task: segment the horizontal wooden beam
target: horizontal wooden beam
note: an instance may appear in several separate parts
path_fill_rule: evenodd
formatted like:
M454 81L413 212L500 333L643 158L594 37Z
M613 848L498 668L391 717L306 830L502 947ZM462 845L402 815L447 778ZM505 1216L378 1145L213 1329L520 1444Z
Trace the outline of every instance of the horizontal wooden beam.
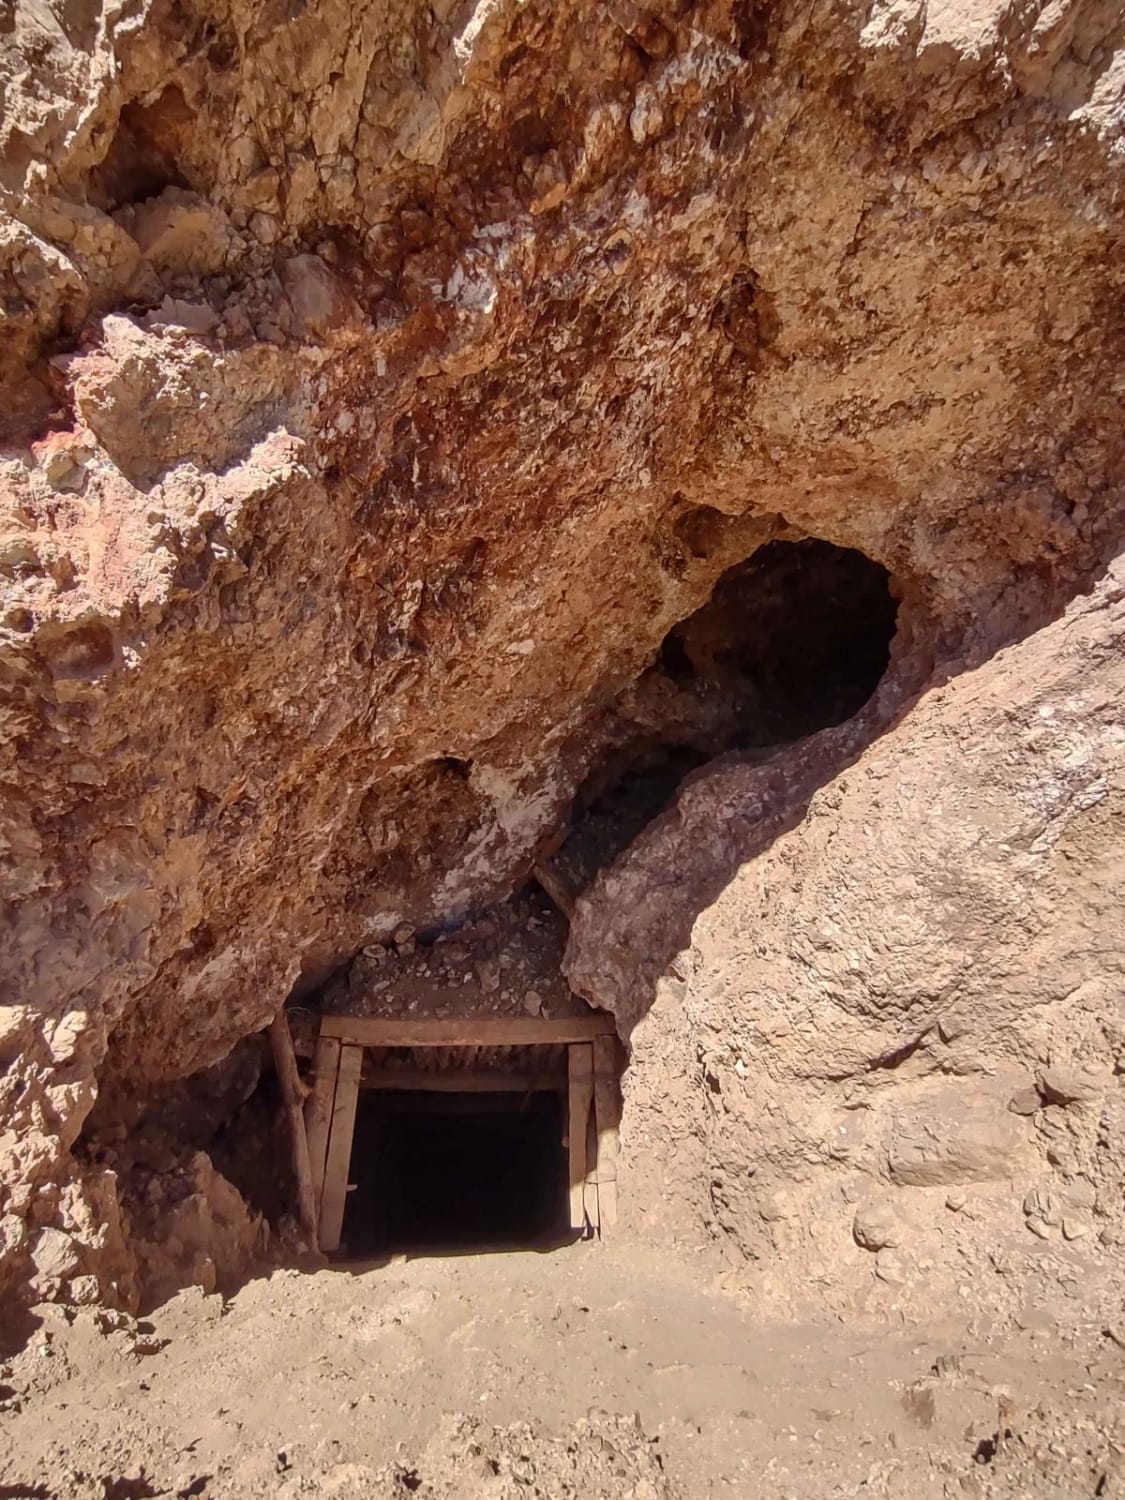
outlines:
M539 1091L566 1090L568 1077L564 1071L531 1075L500 1071L400 1069L383 1068L366 1071L361 1077L361 1088L402 1091L463 1093L476 1092L504 1092L523 1093Z
M608 1012L556 1019L523 1018L391 1019L327 1015L321 1017L320 1036L337 1038L348 1044L372 1047L509 1047L535 1045L561 1045L589 1041L595 1037L615 1034L614 1018Z

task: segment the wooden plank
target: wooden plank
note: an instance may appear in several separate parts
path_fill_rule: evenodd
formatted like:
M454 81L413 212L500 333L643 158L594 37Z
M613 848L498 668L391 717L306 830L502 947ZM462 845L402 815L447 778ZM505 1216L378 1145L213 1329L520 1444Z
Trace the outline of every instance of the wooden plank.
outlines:
M597 1173L600 1227L603 1234L617 1222L617 1166L619 1121L620 1115L616 1040L611 1037L599 1037L593 1041L594 1069L594 1101L597 1131Z
M275 1068L279 1082L292 1151L298 1198L298 1217L311 1249L318 1244L318 1216L303 1109L305 1090L299 1075L288 1021L283 1007L278 1011L270 1025L269 1032Z
M332 1112L335 1094L341 1047L339 1040L322 1036L318 1040L314 1057L312 1076L312 1090L305 1107L305 1122L318 1227L321 1211L324 1177Z
M567 886L547 859L543 858L533 865L532 872L534 878L551 901L569 921L573 917L574 905L574 897Z
M561 1071L531 1075L502 1071L471 1071L467 1068L442 1072L422 1069L384 1069L366 1070L361 1079L361 1087L386 1090L460 1093L483 1092L510 1092L521 1093L560 1090L567 1088L567 1076Z
M594 1082L591 1078L591 1106L587 1113L586 1176L584 1192L585 1216L593 1232L600 1236L601 1230L598 1171L597 1166L597 1148L598 1142L594 1103Z
M320 1036L337 1038L352 1045L393 1047L442 1046L500 1047L536 1045L562 1045L589 1041L597 1036L615 1034L614 1017L603 1012L586 1015L556 1019L517 1018L411 1019L387 1019L326 1015L322 1017Z
M320 1220L320 1248L327 1253L339 1249L342 1230L352 1148L358 1091L363 1052L361 1047L344 1045L341 1050L326 1162Z
M590 1111L593 1100L593 1051L590 1043L571 1044L568 1050L569 1095L568 1100L568 1137L570 1224L573 1230L585 1232L587 1226L586 1182L587 1174L587 1134Z

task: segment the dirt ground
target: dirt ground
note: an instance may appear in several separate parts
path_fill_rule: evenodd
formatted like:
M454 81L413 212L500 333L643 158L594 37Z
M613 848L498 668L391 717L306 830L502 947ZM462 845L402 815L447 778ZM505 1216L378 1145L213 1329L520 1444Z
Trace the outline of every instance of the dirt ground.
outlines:
M747 1298L695 1284L673 1263L606 1246L578 1244L551 1252L420 1258L309 1274L289 1269L250 1283L231 1299L184 1292L143 1323L93 1311L70 1315L46 1307L25 1348L0 1367L0 1496L116 1500L161 1496L291 1500L304 1496L387 1497L668 1497L754 1496L818 1500L831 1496L1125 1496L1125 1333L1093 1327L1077 1332L1028 1327L997 1339L951 1326L775 1326L762 1322Z

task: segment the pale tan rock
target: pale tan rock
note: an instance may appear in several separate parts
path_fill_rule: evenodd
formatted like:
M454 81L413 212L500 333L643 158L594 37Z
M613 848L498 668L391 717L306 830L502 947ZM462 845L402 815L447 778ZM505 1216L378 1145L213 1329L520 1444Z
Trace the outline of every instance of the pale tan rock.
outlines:
M1036 1076L1039 1090L1046 1102L1062 1105L1091 1102L1101 1095L1108 1081L1108 1070L1093 1068L1084 1069L1062 1065L1053 1065L1039 1071Z
M1061 1207L1055 1196L1041 1189L1035 1189L1025 1197L1022 1208L1026 1216L1039 1218L1046 1225L1056 1225L1060 1222Z
M931 1186L1008 1177L1024 1153L1028 1133L1019 1123L997 1109L951 1089L929 1099L921 1110L904 1113L888 1148L888 1172L895 1182L917 1186Z
M1063 1236L1068 1242L1083 1238L1091 1233L1093 1226L1088 1220L1074 1215L1064 1215L1061 1222Z
M48 1228L40 1231L31 1247L31 1259L34 1269L34 1284L37 1291L45 1298L57 1293L63 1283L76 1273L81 1265L81 1258L77 1248L70 1236L59 1230Z
M876 1257L874 1267L876 1278L892 1287L903 1287L909 1282L911 1274L911 1265L905 1257L895 1250L889 1249L880 1252Z
M170 186L155 197L122 210L117 219L137 243L143 256L160 271L200 276L217 274L240 248L225 215L199 194Z
M852 1230L854 1239L862 1248L872 1251L878 1251L899 1246L902 1242L903 1227L892 1205L885 1202L873 1201L862 1205L857 1209L853 1222Z
M813 738L796 764L724 764L696 774L669 811L578 901L568 956L569 979L581 992L613 1006L632 1029L630 1100L622 1125L620 1170L648 1209L646 1233L662 1221L682 1232L715 1210L696 1201L690 1184L709 1181L719 1166L752 1158L757 1166L753 1194L788 1180L796 1214L813 1223L836 1188L825 1141L847 1141L848 1165L891 1177L912 1209L911 1247L922 1244L935 1263L928 1279L931 1300L957 1296L969 1264L993 1275L988 1258L1049 1153L1096 1162L1107 1201L1120 1202L1125 1150L1095 1146L1105 1127L1059 1110L1016 1115L1007 1108L1019 1081L1036 1072L1050 1035L1112 1052L1105 1026L1117 1001L1086 983L1100 971L1090 952L1117 952L1121 882L1114 822L1122 755L1111 706L1122 691L1123 592L1113 575L1060 621L927 698L809 803L804 777L826 779L831 754L847 754L848 736L833 730ZM818 1277L818 1295L842 1309L857 1295L848 1268L809 1238L775 1267L772 1247L745 1228L735 1173L724 1176L723 1234L745 1245L780 1305L801 1304L804 1278ZM699 1106L691 1084L699 1038L728 1037L748 1066L743 1090L723 1093L722 1114ZM888 1071L867 1068L931 1022L936 985L956 985L973 1027L954 1040L924 1045ZM654 1117L669 1114L688 1208L663 1189L667 1210L652 1213L659 1191L649 1165ZM691 927L687 985L645 1014L652 968L683 946L680 926L694 901L703 907ZM932 1188L979 1183L942 1239L926 1220ZM762 1046L763 1021L777 1013L790 1018L792 1033ZM954 1049L973 1070L953 1080L941 1072ZM1063 1137L1045 1134L1038 1123L1054 1113ZM967 1296L985 1296L988 1282L977 1277ZM1032 1230L1051 1233L1036 1205ZM804 1165L804 1183L790 1183L796 1162ZM1028 957L1028 920L1038 933ZM1003 1278L1018 1285L1021 1262Z

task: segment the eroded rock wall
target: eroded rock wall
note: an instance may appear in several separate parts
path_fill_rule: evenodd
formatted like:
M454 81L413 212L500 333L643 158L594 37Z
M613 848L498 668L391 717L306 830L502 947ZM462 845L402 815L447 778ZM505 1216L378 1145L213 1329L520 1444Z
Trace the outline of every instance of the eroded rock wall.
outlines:
M1125 1171L1125 950L1119 917L1125 889L1125 574L1120 565L1060 620L928 695L827 785L822 767L840 732L828 731L783 756L791 769L787 789L772 768L731 759L696 774L670 810L579 900L567 963L572 984L617 1009L632 1031L622 1143L625 1210L635 1230L717 1247L757 1297L778 1308L896 1303L921 1316L958 1303L983 1317L1097 1317L1119 1305ZM644 964L685 912L700 913L681 952ZM788 826L762 850L754 850L765 795ZM717 897L708 874L720 863L727 874Z
M3 40L0 243L4 450L1 529L5 882L0 1163L2 1264L24 1275L48 1231L69 1235L71 1275L100 1275L113 1236L114 1173L69 1158L100 1084L177 1078L220 1058L281 1003L402 921L447 920L512 888L603 743L610 706L727 568L773 537L812 535L867 552L896 580L902 693L1037 626L1099 570L1119 539L1121 295L1117 166L1123 65L1117 8L1094 0L1049 7L670 4L289 5L225 0L80 6L19 4Z

